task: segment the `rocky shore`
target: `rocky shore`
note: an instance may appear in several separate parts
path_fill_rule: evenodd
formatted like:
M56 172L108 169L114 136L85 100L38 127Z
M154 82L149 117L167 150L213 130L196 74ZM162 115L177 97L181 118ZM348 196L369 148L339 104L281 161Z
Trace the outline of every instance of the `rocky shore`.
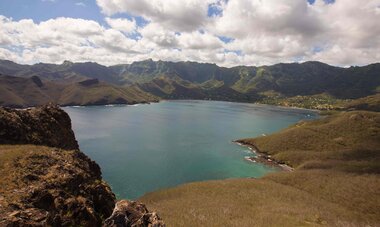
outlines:
M148 211L144 204L125 200L117 201L109 185L102 180L100 167L83 153L80 150L71 127L71 121L66 112L54 105L43 106L43 107L18 110L7 108L0 108L0 226L116 226L166 226L157 213Z
M233 141L233 142L241 146L249 147L247 148L256 156L246 156L245 158L246 160L251 162L260 163L273 167L279 168L284 171L293 171L294 169L283 162L273 159L271 156L261 152L260 151L257 147L257 146L243 139L239 140Z

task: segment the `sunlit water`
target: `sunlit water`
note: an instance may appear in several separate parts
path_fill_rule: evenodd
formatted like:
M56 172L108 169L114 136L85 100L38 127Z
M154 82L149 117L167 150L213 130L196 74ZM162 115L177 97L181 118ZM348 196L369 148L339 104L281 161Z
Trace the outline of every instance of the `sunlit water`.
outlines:
M165 101L148 105L118 106L68 107L64 108L70 115L75 133L80 145L81 150L93 159L101 166L103 177L111 186L118 198L134 199L148 192L177 185L187 182L238 177L259 177L277 169L260 164L256 164L245 160L245 156L251 155L247 148L232 143L234 139L259 136L263 134L269 134L304 119L312 119L318 116L315 112L261 105L224 102L202 101Z

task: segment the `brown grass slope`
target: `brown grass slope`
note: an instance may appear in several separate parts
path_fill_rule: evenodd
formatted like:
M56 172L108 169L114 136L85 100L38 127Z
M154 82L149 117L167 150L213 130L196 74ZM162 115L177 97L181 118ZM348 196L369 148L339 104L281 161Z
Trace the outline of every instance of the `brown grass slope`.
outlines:
M246 139L240 142L249 143L278 160L289 164L297 168L292 172L282 172L270 174L260 179L237 179L191 183L177 187L147 194L140 200L159 212L168 225L175 226L349 226L380 226L380 220L380 161L379 157L380 135L380 113L361 111L341 112L319 120L299 123L280 132L269 136L251 139Z
M43 105L51 102L62 105L92 105L115 104L127 104L153 102L158 100L155 96L147 93L135 86L122 87L101 82L96 79L91 79L75 83L65 84L52 82L47 80L41 81L39 77L23 78L10 76L0 75L0 106L19 107L17 108Z
M57 88L53 86L43 87L39 86L32 78L23 78L10 76L0 75L0 106L11 106L18 107L39 105L50 102L52 102L54 98L53 91L57 90Z
M147 93L138 88L133 86L125 87L120 87L112 85L109 85L103 82L99 82L87 85L79 83L75 83L67 86L63 89L60 97L57 102L62 105L93 105L116 104L130 104L141 103L154 102L159 100L155 96Z
M377 93L377 94L369 96L354 100L353 101L346 104L345 107L347 109L356 109L372 111L380 112L380 93Z
M271 155L274 159L282 161L294 167L305 168L332 168L355 172L359 171L380 173L380 113L363 111L354 111L350 112L341 112L316 121L306 122L299 122L294 126L272 135L251 139L247 139L240 141L255 146L262 152Z

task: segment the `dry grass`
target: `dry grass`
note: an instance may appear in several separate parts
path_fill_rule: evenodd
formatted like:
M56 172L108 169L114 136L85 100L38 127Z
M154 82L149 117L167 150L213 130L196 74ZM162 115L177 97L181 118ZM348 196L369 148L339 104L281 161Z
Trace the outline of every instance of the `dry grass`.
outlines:
M6 202L6 204L17 203L20 198L28 192L33 186L29 184L31 182L24 179L29 175L34 175L36 171L39 172L44 172L44 176L41 182L45 180L51 180L49 176L55 174L47 171L50 169L46 166L51 166L53 163L58 162L57 157L63 160L68 159L76 151L66 151L55 148L45 147L46 146L24 145L0 145L0 193L6 201L0 201L0 202ZM57 178L53 180L61 180Z
M380 226L380 113L361 111L334 113L322 119L310 122L302 122L278 133L269 136L243 140L258 147L260 151L270 154L276 159L292 165L297 169L293 172L283 172L271 174L259 179L237 179L192 183L169 189L147 194L141 198L142 202L158 212L169 226Z
M369 167L371 172L375 172L380 173L379 163L380 159L380 113L363 111L354 111L337 113L320 120L309 122L301 122L287 129L269 136L250 139L245 139L244 142L257 146L261 152L272 155L276 159L282 161L294 167L301 167L310 168L313 166L327 168L326 164L331 163L330 167L351 170L356 171L360 171L360 166L365 167ZM359 167L355 170L355 165Z
M377 93L377 94L369 96L354 100L350 102L345 105L345 108L350 109L358 109L374 111L380 112L380 93Z
M270 174L262 179L271 180L280 184L287 185L306 192L315 197L344 207L352 213L351 215L357 218L363 217L373 223L380 223L380 176L377 174L349 174L344 172L328 170L300 170L289 174L283 173Z
M169 189L147 194L140 199L152 209L158 212L169 226L318 226L322 225L329 226L364 226L368 224L374 226L380 223L379 191L380 187L380 178L374 175L368 176L353 176L352 180L347 180L349 176L341 175L335 175L330 171L310 173L306 171L301 173L292 173L274 174L263 179L237 179L192 183Z

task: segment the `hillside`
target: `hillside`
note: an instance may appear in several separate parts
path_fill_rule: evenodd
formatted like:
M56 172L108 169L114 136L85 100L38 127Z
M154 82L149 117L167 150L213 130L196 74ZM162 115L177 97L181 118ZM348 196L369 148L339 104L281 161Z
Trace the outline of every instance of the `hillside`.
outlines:
M135 85L148 93L167 99L205 99L263 103L304 107L300 99L309 103L308 108L330 109L331 102L339 102L346 99L354 99L372 95L379 91L380 85L380 63L359 67L343 68L332 66L319 62L291 63L257 67L251 66L239 66L230 68L220 67L214 64L190 62L172 62L147 60L143 61L106 67L93 62L79 63L65 62L61 64L47 64L41 63L33 65L20 65L13 62L2 60L0 64L0 73L13 76L26 77L37 76L44 80L54 81L56 83L74 83L89 79L97 79L114 85L123 86ZM315 100L318 104L312 104Z
M164 226L163 222L157 213L148 211L144 204L125 200L117 201L108 184L102 180L100 167L78 149L78 145L71 127L71 121L67 113L56 106L50 105L37 108L18 110L0 107L0 226L102 226L106 227L118 225L127 226Z
M301 122L275 134L252 139L245 139L238 142L248 144L270 156L266 157L291 165L296 169L292 172L280 172L271 174L259 179L235 179L216 181L197 182L146 194L140 200L161 213L168 225L179 226L189 225L198 226L309 226L377 226L380 222L380 197L378 193L380 189L380 149L380 113L363 111L341 112L321 119L308 122Z
M28 78L0 75L0 106L23 107L43 105L51 102L65 106L66 105L89 105L112 104L128 104L154 102L159 99L154 96L149 94L134 86L122 87L105 83L95 79L89 79L68 84L58 83L47 80L43 80L36 76Z
M328 169L333 168L342 171L353 172L380 173L380 113L375 112L357 111L351 112L343 112L332 115L317 121L305 122L299 122L294 126L277 133L267 136L251 139L246 139L237 141L248 145L252 145L257 147L261 153L267 154L276 160L279 160L296 168L307 169Z
M344 106L345 108L350 110L351 109L363 110L374 111L380 112L380 93L377 93L377 94L369 96L354 100L350 102L349 102Z

